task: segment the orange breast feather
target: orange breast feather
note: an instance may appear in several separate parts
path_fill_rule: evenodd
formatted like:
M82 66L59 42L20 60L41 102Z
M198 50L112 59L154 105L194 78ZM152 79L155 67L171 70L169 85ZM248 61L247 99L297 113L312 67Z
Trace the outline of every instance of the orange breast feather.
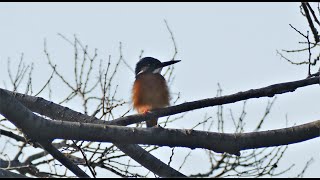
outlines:
M165 80L163 76L159 74L153 74L149 73L151 74L142 74L137 77L134 83L134 85L132 91L132 95L133 105L136 110L140 113L144 112L147 110L151 110L151 109L164 107L169 105L169 93L167 85Z

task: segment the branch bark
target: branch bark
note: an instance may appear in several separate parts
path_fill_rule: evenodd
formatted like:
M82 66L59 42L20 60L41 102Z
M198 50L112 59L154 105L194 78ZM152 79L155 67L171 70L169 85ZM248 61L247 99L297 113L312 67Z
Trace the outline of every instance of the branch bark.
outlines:
M219 105L228 104L236 102L253 98L272 97L277 94L292 92L299 88L320 83L320 76L309 78L296 81L274 84L266 87L255 89L250 89L250 90L229 95L212 98L204 99L196 101L183 103L178 105L172 106L151 111L145 115L134 115L123 117L110 121L105 124L114 125L127 125L136 123L161 117L166 116L172 115L180 113L197 109Z
M306 17L311 30L314 36L315 42L316 43L320 42L319 41L319 37L317 29L315 28L313 22L309 13L308 6L310 9L311 10L312 10L310 6L307 2L302 2L301 5L302 6L305 13L305 17Z
M205 148L219 153L226 152L231 154L240 155L240 150L284 145L296 143L315 138L320 136L320 120L297 126L275 130L246 133L220 133L203 131L175 129L153 128L143 128L125 127L110 125L103 125L84 123L50 121L44 120L48 122L43 122L44 130L40 135L41 136L50 138L80 140L88 141L109 142L120 144L149 144L174 147L178 146L192 148Z
M75 122L80 122L100 124L113 125L119 125L124 126L161 117L172 115L188 111L219 105L228 104L236 102L253 98L272 97L277 94L292 92L299 88L308 86L316 84L320 84L320 76L316 76L300 80L270 85L262 88L254 89L229 95L212 98L203 99L198 101L186 102L181 104L159 109L153 110L144 115L139 114L131 115L123 117L110 121L103 121L98 119L94 117L87 116L80 113L46 100L42 98L35 97L13 92L7 90L3 90L15 97L31 110L40 114L42 114L54 119L65 120Z
M43 121L48 121L34 114L13 97L1 89L0 90L0 113L9 120L17 127L21 129L27 137L38 143L55 158L59 161L75 174L79 177L90 177L83 171L71 161L58 151L50 142L49 138L39 136L38 132L45 131L45 127L40 126L43 125ZM39 128L39 131L36 131L35 128Z
M255 132L256 134L225 134L187 130L168 129L156 128L151 129L122 127L82 123L51 121L41 118L32 113L27 109L22 107L16 111L20 120L24 120L21 125L14 123L19 127L23 127L23 129L29 129L38 128L42 129L40 137L51 139L60 138L78 140L83 140L102 141L120 143L130 143L134 144L138 143L188 147L193 148L206 148L218 152L226 152L238 155L240 150L281 145L299 142L319 136L319 122L317 121L310 125L310 124L300 127L293 127L293 129L299 129L299 133L291 134L293 138L286 138L286 134L290 133L290 129L277 130L266 132ZM40 100L48 104L42 107L42 111L47 108L57 108L61 111L49 111L53 114L46 113L47 116L57 117L57 114L62 117L69 113L69 119L75 121L82 117L82 122L92 122L100 124L110 124L125 125L143 121L157 117L171 115L191 110L212 106L226 104L248 99L252 98L267 97L271 97L277 94L295 91L298 88L319 83L319 77L314 77L297 81L276 84L258 89L253 89L243 92L239 92L235 94L185 103L178 105L152 111L146 115L133 115L107 122L98 120L94 117L84 116L77 112L76 114L67 108L49 103L43 99ZM283 135L283 138L275 138L273 133ZM39 134L31 136L36 139L39 138ZM300 136L301 132L308 136ZM8 102L1 102L0 104L4 105ZM9 107L15 108L16 104ZM33 98L37 102L39 98ZM269 142L265 138L271 138ZM33 105L39 106L38 102ZM5 105L5 109L10 106ZM24 114L25 110L29 113ZM13 93L17 97L17 93ZM308 130L312 127L312 131ZM4 112L0 109L2 114ZM258 139L252 137L259 137ZM13 120L9 117L8 119Z
M85 122L89 120L98 123L105 123L105 121L102 121L93 117L88 116L72 110L66 107L61 106L52 102L47 101L43 98L39 98L5 90L0 88L0 91L6 92L17 99L27 107L31 110L40 114L44 115L53 119L57 119L65 121L71 121L75 122L79 121ZM118 148L139 163L154 173L162 177L184 177L185 175L177 171L164 163L143 149L139 146L135 144L115 144ZM40 137L45 137L49 139L52 139L46 135L42 136L40 134ZM48 125L40 125L41 123L36 125L44 127ZM42 123L47 120L41 118ZM41 132L46 132L43 128ZM34 123L32 128L35 128ZM13 102L13 100L9 102ZM2 114L1 109L0 112ZM39 138L39 134L37 135ZM50 125L47 126L50 127Z
M124 144L128 143L129 144L151 144L171 146L180 146L192 148L204 148L212 150L216 152L227 152L231 154L239 155L240 150L250 149L255 148L285 145L300 142L320 136L320 120L303 125L287 128L269 131L246 133L237 133L233 134L225 133L219 133L202 131L190 130L169 129L157 128L144 128L122 127L111 125L105 125L86 123L58 121L51 121L38 117L39 122L33 125L34 128L39 128L43 130L37 135L50 139L58 138L67 139L106 142L112 142Z
M15 173L2 169L0 169L0 177L3 178L27 178L29 177L19 174Z

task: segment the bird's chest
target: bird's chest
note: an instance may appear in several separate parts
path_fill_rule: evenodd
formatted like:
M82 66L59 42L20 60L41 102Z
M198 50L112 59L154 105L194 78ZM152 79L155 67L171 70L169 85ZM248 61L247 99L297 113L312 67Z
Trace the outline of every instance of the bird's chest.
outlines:
M134 83L133 90L133 100L134 106L145 105L150 105L156 107L160 107L167 106L169 103L169 94L167 85L165 80L164 77L159 74L153 74L149 73L151 74L144 74L140 76L138 76Z

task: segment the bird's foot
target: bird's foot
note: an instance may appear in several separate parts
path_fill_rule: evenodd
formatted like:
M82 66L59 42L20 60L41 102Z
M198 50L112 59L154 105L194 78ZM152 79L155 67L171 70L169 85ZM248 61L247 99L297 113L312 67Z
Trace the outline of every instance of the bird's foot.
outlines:
M158 124L152 127L156 128L160 128L163 129L163 127Z
M150 108L144 107L146 108L141 108L140 111L141 114L145 115L149 113L150 112Z

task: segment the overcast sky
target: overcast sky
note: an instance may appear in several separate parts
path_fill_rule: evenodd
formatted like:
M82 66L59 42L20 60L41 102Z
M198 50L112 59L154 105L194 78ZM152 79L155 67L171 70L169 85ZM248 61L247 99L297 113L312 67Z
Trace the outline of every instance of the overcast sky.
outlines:
M299 3L0 3L0 87L4 87L2 82L8 80L6 68L8 57L14 63L18 62L22 52L26 62L35 62L35 75L40 87L46 79L42 78L44 74L48 77L50 69L47 65L43 50L44 39L46 39L48 48L54 61L65 66L59 66L67 75L73 73L71 66L73 62L67 58L72 56L72 48L56 33L60 33L72 39L74 34L85 44L89 45L91 49L97 48L102 58L111 55L116 59L119 55L119 42L122 42L123 57L133 69L142 49L145 56L153 56L163 61L170 60L173 55L173 45L164 21L165 18L174 34L177 45L178 53L176 58L183 60L175 66L175 78L171 88L172 93L181 93L180 103L187 101L192 101L216 96L217 82L221 85L224 95L266 86L277 83L298 80L305 78L307 74L307 66L294 66L279 57L275 51L283 49L295 49L299 47L298 42L304 39L288 26L291 24L305 33L308 26L305 18L300 14ZM268 130L286 127L286 115L290 125L307 123L319 119L320 115L318 100L320 96L319 86L314 85L302 88L295 92L279 95L263 129ZM301 143L291 145L280 164L284 169L294 163L295 167L289 172L282 176L296 176L311 157L315 159L306 173L306 177L319 177L320 157L320 140L318 138ZM247 103L247 116L246 123L249 131L262 115L269 98L251 99ZM121 82L118 93L125 99L130 99L131 86L134 80L134 75L126 66L122 65L117 80ZM214 115L216 109L210 108L190 112L183 120L177 122L169 127L182 128L190 128L196 124L195 118L203 118L205 112ZM242 105L242 101L231 105L227 105L225 109L234 108L239 115ZM195 152L193 156L195 163L201 164L206 158ZM295 61L306 60L307 54L292 55ZM192 165L183 169L181 173L193 172ZM156 157L168 159L171 154L167 150L168 154L163 154ZM58 91L52 100L58 103L60 91ZM75 109L76 105L69 107Z

